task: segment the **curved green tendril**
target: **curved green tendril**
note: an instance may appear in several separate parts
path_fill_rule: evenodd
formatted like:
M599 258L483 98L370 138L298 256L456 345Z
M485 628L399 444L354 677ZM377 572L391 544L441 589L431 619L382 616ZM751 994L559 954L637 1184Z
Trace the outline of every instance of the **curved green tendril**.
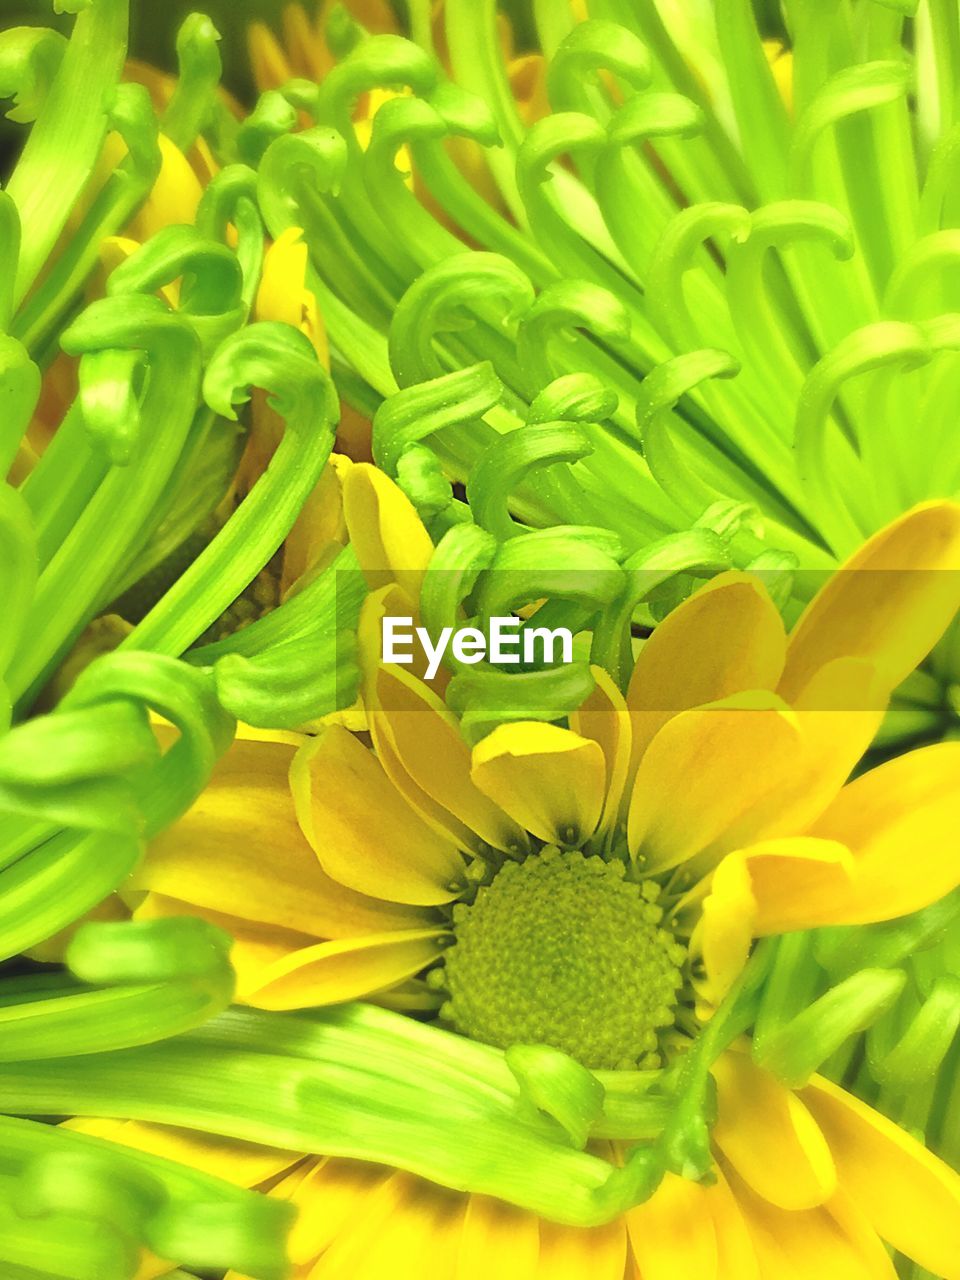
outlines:
M521 538L511 538L499 546L493 561L478 583L476 596L479 615L484 622L494 616L503 616L547 597L584 605L598 611L618 596L623 586L623 573L618 562L624 551L617 536L604 529L558 526L550 529L535 530Z
M52 1125L0 1116L0 1174L10 1194L0 1211L0 1257L6 1274L71 1276L76 1280L130 1280L140 1264L138 1245L194 1268L234 1268L256 1280L283 1280L288 1272L285 1239L295 1214L292 1204L239 1188L179 1163ZM43 1258L44 1272L32 1269Z
M41 573L29 622L30 644L19 651L10 667L10 685L16 699L26 701L40 688L47 673L105 600L120 559L148 530L151 510L167 489L194 415L200 376L199 346L191 328L155 297L106 298L91 305L62 337L63 345L71 354L92 358L97 369L103 352L116 352L121 363L142 352L151 374L135 400L121 394L122 415L116 427L123 435L129 424L130 460L109 469ZM124 422L125 406L136 413L136 421ZM81 386L84 381L84 364L81 360Z
M533 288L525 274L509 260L499 255L474 252L451 256L421 274L400 300L390 325L389 348L391 365L400 387L407 387L439 376L446 371L433 345L441 333L468 329L480 318L487 318L492 327L501 327L527 311L533 302Z
M496 553L497 543L492 536L474 524L465 524L448 531L440 540L434 550L421 590L420 611L423 624L432 635L439 635L445 627L457 625L461 615L461 606L474 589L480 573L489 567Z
M13 105L6 113L7 118L18 123L29 123L37 118L49 94L64 57L68 41L62 34L47 28L20 26L0 32L0 98L13 98Z
M496 440L484 452L471 472L467 485L467 498L477 524L500 539L507 539L524 534L524 528L512 519L508 511L510 495L531 471L563 463L573 463L591 453L593 448L581 429L572 424L560 421L529 426Z
M102 1052L154 1042L187 1031L220 1012L231 1002L235 981L228 957L231 941L226 934L203 921L185 917L129 923L85 923L68 943L65 960L71 976L48 974L0 981L0 1061L24 1061Z
M465 669L453 677L446 694L448 704L457 714L464 738L474 745L502 724L531 720L554 721L564 718L581 705L593 690L594 680L586 661L575 662L544 670L510 673L481 668Z
M236 255L241 267L243 282L241 294L247 314L251 310L260 281L264 252L263 226L257 202L257 174L246 165L232 164L219 171L206 187L197 210L196 227L202 236L227 244L229 227L235 227L237 236Z
M199 338L203 355L207 358L219 343L242 323L245 313L242 297L243 278L240 260L226 245L207 238L195 227L174 225L162 228L111 273L107 286L109 296L116 297L138 293L150 294L177 280L182 280L177 313L188 320Z
M30 421L39 398L41 386L40 371L30 359L26 349L17 340L0 333L0 401L4 407L0 425L0 474L7 475L16 457L22 436ZM3 204L0 196L0 217Z
M649 84L652 74L650 55L645 44L626 28L615 23L595 19L578 23L561 43L549 63L547 73L547 93L552 106L558 112L582 110L585 101L584 88L590 72L605 71L611 73L633 89L640 89Z
M124 647L181 654L227 609L278 549L317 482L330 454L339 410L336 393L309 340L292 327L274 322L259 322L228 337L215 352L204 375L203 396L213 410L229 420L237 417L233 406L249 401L251 385L267 390L270 404L284 420L284 434L266 469L237 509L188 569L125 640Z
M210 19L201 13L191 13L178 29L176 45L179 75L173 94L162 118L162 131L182 152L187 150L206 126L213 110L222 69L218 45L220 36Z
M0 857L0 956L11 956L52 936L106 898L135 867L145 838L181 816L203 789L215 761L231 740L235 724L217 703L211 678L173 660L150 654L126 655L111 654L89 665L54 713L15 728L3 739L0 772L3 842ZM146 716L148 707L171 722L180 735L161 757Z
M789 179L792 193L798 196L806 195L811 172L814 149L821 136L830 128L855 113L870 111L895 101L907 92L910 78L908 66L898 62L871 62L849 67L841 71L827 84L797 121L789 150Z
M521 319L517 337L518 358L525 375L528 393L532 398L568 369L568 362L554 358L552 348L556 343L569 358L571 341L570 330L580 329L615 347L626 342L631 330L630 317L619 298L606 288L579 280L563 280L550 285L542 291Z
M673 535L652 544L628 558L622 565L626 580L621 593L603 612L595 628L591 656L592 661L604 667L624 691L627 686L635 662L631 642L631 623L638 606L648 599L666 583L682 574L709 575L731 567L730 553L719 536L708 528Z
M216 661L213 671L219 700L226 709L254 726L295 729L310 721L350 705L356 700L359 684L356 639L353 630L343 629L321 637L314 634L279 643L253 658L230 653Z
M24 233L13 296L18 304L26 295L52 250L98 158L107 130L109 105L124 62L127 34L127 0L100 0L77 16L71 38L6 189L18 208Z
M384 400L373 419L372 443L374 458L382 469L395 477L402 454L410 446L450 427L468 423L484 414L501 400L503 387L488 361L406 387Z
M865 372L882 369L892 362L911 369L930 359L929 339L917 326L894 321L883 321L852 333L814 366L806 378L798 400L795 428L795 442L800 480L811 487L820 509L820 527L835 553L841 557L861 541L862 531L838 490L829 443L829 415L838 392L847 380ZM835 445L843 447L847 439L838 432L833 439ZM862 449L865 440L857 438Z
M139 84L120 84L110 104L109 122L127 147L127 155L102 186L80 224L37 288L26 300L14 323L14 331L33 353L45 352L67 311L74 305L84 285L99 264L102 240L120 231L148 195L160 171L161 163L157 122L147 90Z

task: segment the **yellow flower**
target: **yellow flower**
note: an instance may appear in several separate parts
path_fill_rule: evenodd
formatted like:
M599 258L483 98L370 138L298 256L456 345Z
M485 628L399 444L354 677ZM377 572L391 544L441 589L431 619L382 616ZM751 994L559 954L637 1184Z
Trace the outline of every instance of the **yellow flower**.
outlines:
M675 610L644 645L625 697L599 669L595 691L565 727L534 722L502 725L470 750L442 696L416 675L366 654L365 700L372 743L335 724L311 739L289 734L237 742L190 815L155 843L134 879L140 919L191 912L233 932L240 999L265 1010L302 1008L363 997L438 1016L464 1034L495 1044L550 1042L591 1068L652 1067L682 1051L745 965L753 939L816 926L890 919L936 900L960 882L954 839L960 817L960 743L913 752L847 783L882 714L891 689L932 647L958 606L960 507L939 502L917 508L875 536L817 595L789 635L762 585L746 574L723 574ZM282 1157L265 1174L262 1152L176 1136L181 1156L290 1197L303 1210L291 1244L296 1277L433 1276L453 1280L480 1274L648 1280L895 1276L883 1240L942 1277L960 1277L960 1179L914 1140L825 1079L792 1091L735 1045L716 1061L715 1184L701 1185L670 1175L650 1201L601 1229L560 1227L485 1198L448 1193L403 1173L337 1159ZM346 518L371 588L360 642L374 644L383 612L414 613L432 547L401 491L372 467L356 466L345 481ZM165 1146L163 1131L121 1125L120 1139ZM626 1149L614 1142L604 1152L618 1162Z
M955 779L960 744L911 752L843 786L872 737L891 689L928 651L957 607L956 565L960 547L960 510L948 503L919 507L874 537L812 602L789 637L761 584L745 574L722 574L672 613L642 648L625 699L604 673L568 728L536 723L502 725L470 752L441 696L409 671L369 661L365 698L374 749L338 726L315 737L238 741L191 813L155 845L133 883L149 893L139 914L214 910L236 937L243 998L262 1007L303 1007L383 990L424 968L451 929L447 905L463 894L468 868L545 848L624 855L631 880L653 884L680 939L702 960L701 1003L716 1002L743 966L752 938L794 929L893 918L941 897L959 880L949 834L960 799ZM393 482L364 464L346 472L343 501L354 547L373 589L360 627L368 648L378 643L381 612L413 613L432 544L411 506ZM898 855L905 842L917 847L908 861Z

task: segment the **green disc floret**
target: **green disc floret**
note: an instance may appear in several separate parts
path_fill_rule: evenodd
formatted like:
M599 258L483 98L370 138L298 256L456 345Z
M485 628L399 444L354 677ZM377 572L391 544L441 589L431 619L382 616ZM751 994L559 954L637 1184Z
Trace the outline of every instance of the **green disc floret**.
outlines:
M479 888L474 902L454 907L455 942L444 958L444 984L450 993L442 1014L463 1034L504 1048L517 1043L542 1043L565 1051L591 1070L658 1066L660 1033L673 1025L686 952L663 926L655 884L629 881L622 862L549 847L524 861L504 864L490 884Z

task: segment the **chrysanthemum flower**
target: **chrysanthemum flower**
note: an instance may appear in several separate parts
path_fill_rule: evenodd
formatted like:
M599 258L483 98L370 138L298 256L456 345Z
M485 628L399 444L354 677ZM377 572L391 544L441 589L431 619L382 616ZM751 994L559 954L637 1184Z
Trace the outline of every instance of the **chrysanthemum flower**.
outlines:
M242 1000L265 1009L297 1009L364 997L437 1018L462 1036L498 1047L549 1044L601 1076L607 1085L684 1061L744 969L754 939L823 926L891 919L940 898L958 883L953 834L960 811L960 747L948 743L911 753L847 783L883 714L890 690L930 649L957 608L960 513L948 504L920 507L876 535L817 595L789 635L762 584L743 573L722 574L671 613L640 650L625 698L605 673L566 725L507 722L468 748L450 706L419 677L367 654L365 694L372 745L336 724L307 739L240 742L193 812L155 845L131 884L145 893L138 918L194 913L232 933ZM701 1185L670 1174L650 1201L607 1226L587 1231L553 1225L476 1195L466 1202L402 1174L331 1160L295 1167L271 1189L302 1207L292 1246L299 1276L376 1275L388 1257L414 1271L428 1248L440 1278L511 1264L519 1278L589 1264L602 1277L805 1275L816 1263L846 1276L893 1275L882 1239L942 1276L956 1276L959 1180L913 1139L811 1071L865 1015L861 996L837 999L829 1028L813 1023L801 1049L782 1050L771 1068L734 1043L711 1066L718 1096L712 1142L716 1181ZM354 543L373 586L360 632L377 636L380 615L400 602L415 610L430 553L429 539L399 491L371 468L358 467L347 477L347 516L365 513ZM606 1131L614 1164L625 1158L631 1144ZM873 998L881 1008L900 988L881 978ZM203 1141L189 1149L204 1164Z
M805 569L828 570L852 554L861 541L919 500L957 496L956 454L943 408L957 368L951 267L955 253L951 73L937 50L950 45L949 22L934 5L787 10L784 41L764 47L748 4L539 5L535 20L553 114L527 116L515 99L495 5L449 0L443 7L445 75L423 30L405 45L394 36L359 36L315 89L298 85L297 102L318 126L278 142L261 167L261 200L271 232L302 226L332 342L356 378L347 394L375 417L374 457L414 497L426 517L436 489L422 483L426 460L465 488L475 520L500 537L486 512L508 506L522 531L562 523L613 530L630 554L690 524L729 525L732 501L745 516L731 543L741 568L774 550ZM908 715L887 723L886 739L924 741L952 723L958 671L951 650L929 670L928 688L904 690ZM368 139L351 112L356 97L400 84L408 91L379 102ZM344 174L316 153L331 127L346 140ZM484 180L466 177L455 151L465 137L483 161ZM401 151L430 199L417 200L395 170Z
M119 883L138 918L122 937L166 941L118 967L134 991L82 990L106 979L76 937L66 989L9 988L0 1106L18 1114L126 1114L273 1144L278 1150L218 1148L185 1135L122 1133L305 1204L293 1250L303 1276L514 1269L521 1277L592 1268L607 1276L810 1274L892 1275L883 1240L945 1277L957 1277L957 1177L894 1126L812 1072L899 994L903 974L872 969L789 1021L773 968L762 1006L754 998L769 954L757 941L820 925L882 921L934 902L956 884L957 746L921 750L846 782L879 725L891 689L925 656L957 609L957 508L915 500L956 493L955 463L936 403L953 376L954 316L926 273L952 246L922 229L895 164L876 212L849 159L909 150L897 59L859 66L841 15L818 48L798 14L794 127L744 6L723 1L706 45L695 22L674 49L651 6L637 32L538 6L555 117L512 110L492 4L447 0L450 63L479 100L444 82L426 50L340 22L342 65L267 100L237 135L235 155L255 165L210 184L202 233L180 227L132 253L110 282L112 296L73 326L67 343L85 358L78 410L22 502L0 507L13 551L16 623L4 670L19 715L110 592L142 579L141 551L195 500L205 434L257 385L273 389L284 431L258 405L244 479L252 488L226 525L147 610L117 663L92 667L59 712L5 738L1 922L9 951L73 917ZM600 619L593 689L563 716L482 715L461 693L377 663L380 615L396 606L434 614L431 538L397 488L367 468L345 469L351 551L373 588L362 622L368 740L336 723L316 734L246 737L175 834L163 835L233 732L217 701L261 724L300 724L318 711L317 668L339 682L338 620L353 622L360 591L340 616L315 528L300 524L330 451L335 411L313 299L329 318L335 368L364 410L379 402L374 451L432 524L538 559L535 528L557 524L621 580L653 539L693 527L695 552L666 569L717 570L704 544L735 565L831 568L873 533L789 629L755 577L725 573L676 609L631 660L631 593ZM130 163L106 182L88 231L139 201L157 153L142 93L109 98L123 57L122 0L99 0L82 19L51 91L55 105L91 83L73 151L55 111L42 118L14 181L24 236L12 297L0 301L33 335L56 334L96 237L28 297L64 219L38 175L61 153L64 206L82 190L110 118L128 125ZM288 598L242 631L186 652L282 543ZM159 1047L143 1013L155 1004L178 1032L229 999L220 933L231 931L244 1000L275 1015L235 1013ZM362 1046L399 1057L442 1097L443 1160L424 1139L402 1070L365 1063ZM135 1204L121 1230L197 1267L236 1255L189 1241ZM489 148L498 127L508 148L489 164L499 194L489 203L439 148L448 131ZM931 446L915 457L889 369L923 360ZM297 1021L275 1014L354 996L430 1017L449 1031L364 1006ZM395 168L405 146L444 215L431 222ZM256 194L275 240L272 263L293 288L262 288ZM161 757L143 707L176 708L180 740ZM816 298L809 281L822 246L855 256ZM107 1219L99 1177L68 1183L81 1214ZM935 225L950 218L949 147L928 200ZM156 1203L170 1173L122 1182L118 1198ZM899 53L899 23L866 22L869 53ZM449 1155L458 1135L489 1118L494 1142ZM130 1272L123 1240L117 1255L83 1254L86 1271ZM182 925L211 942L201 961L175 945ZM276 1254L236 1249L258 1275L276 1275ZM255 301L294 322L244 328ZM467 1098L439 1068L447 1051L476 1093ZM28 365L14 366L15 418L30 396ZM32 600L30 511L39 525L40 580ZM50 1031L86 1019L61 1058ZM81 749L46 763L58 728ZM144 867L128 879L144 831L156 840ZM378 107L372 123L351 110L358 91ZM19 226L0 202L0 232L14 244ZM47 1188L40 1169L18 1159L16 1174ZM687 135L702 125L707 145L684 157ZM472 515L443 479L465 480ZM322 127L284 138L307 114ZM314 1072L314 1034L331 1058ZM466 297L474 328L449 310ZM837 124L836 156L817 149ZM708 1142L709 1070L717 1109ZM938 125L950 115L939 74ZM467 239L496 254L461 254Z

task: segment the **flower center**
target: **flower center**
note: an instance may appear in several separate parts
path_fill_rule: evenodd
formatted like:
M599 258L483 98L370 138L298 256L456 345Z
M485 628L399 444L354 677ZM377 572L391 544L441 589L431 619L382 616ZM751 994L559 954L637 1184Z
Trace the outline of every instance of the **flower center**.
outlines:
M464 1035L505 1048L518 1043L546 1044L565 1051L591 1070L659 1066L660 1033L674 1024L685 950L661 924L663 912L655 900L660 890L651 881L639 884L626 879L623 863L549 847L521 862L504 864L490 884L479 888L474 902L454 907L454 944L444 955L443 983L450 996L440 1013Z

